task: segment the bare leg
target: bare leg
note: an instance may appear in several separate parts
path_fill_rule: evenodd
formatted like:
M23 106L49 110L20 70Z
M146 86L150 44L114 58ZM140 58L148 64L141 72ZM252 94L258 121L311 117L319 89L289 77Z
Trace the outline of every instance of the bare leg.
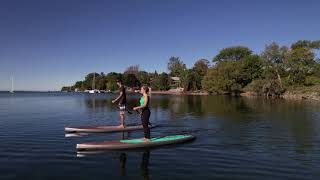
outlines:
M124 128L125 127L124 124L124 114L120 114L120 122L121 120L120 124L121 123L119 127Z

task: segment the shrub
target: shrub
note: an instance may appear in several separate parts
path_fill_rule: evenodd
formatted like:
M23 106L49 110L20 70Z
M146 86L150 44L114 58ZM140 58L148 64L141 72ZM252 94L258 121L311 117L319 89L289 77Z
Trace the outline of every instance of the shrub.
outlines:
M308 78L307 76L304 84L307 86L317 85L320 84L320 78L315 76L308 76Z
M254 80L244 88L244 91L248 91L256 93L259 95L272 96L278 96L284 93L285 90L281 85L278 79L256 79L258 80Z

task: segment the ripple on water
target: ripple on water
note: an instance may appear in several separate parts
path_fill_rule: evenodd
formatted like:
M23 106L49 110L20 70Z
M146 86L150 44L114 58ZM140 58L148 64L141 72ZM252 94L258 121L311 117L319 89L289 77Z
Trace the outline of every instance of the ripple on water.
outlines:
M0 151L0 179L91 179L141 179L148 174L151 179L270 179L317 179L320 175L318 171L320 167L320 134L318 130L320 128L319 113L320 106L316 104L278 102L274 104L258 100L247 100L240 98L231 98L210 96L200 97L192 97L153 96L152 105L152 122L161 126L152 130L152 136L161 136L171 134L192 134L197 136L197 140L184 144L164 147L150 150L149 158L144 154L145 150L117 152L107 152L77 157L75 146L79 142L110 140L118 139L122 137L121 133L99 134L70 138L65 138L64 127L68 125L118 124L118 112L110 102L114 95L104 95L90 96L86 94L32 94L25 94L20 96L16 93L14 99L5 98L0 94L0 140L2 144ZM127 115L127 123L140 123L139 115ZM144 132L139 131L124 135L131 138L141 137ZM135 104L134 97L130 97L130 103Z

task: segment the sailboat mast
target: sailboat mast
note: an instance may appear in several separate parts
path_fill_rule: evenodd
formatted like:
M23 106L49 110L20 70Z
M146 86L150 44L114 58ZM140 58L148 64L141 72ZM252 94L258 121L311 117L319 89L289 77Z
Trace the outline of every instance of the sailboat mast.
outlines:
M93 78L92 88L94 91L95 87L95 72Z
M9 92L13 93L14 91L14 86L13 77L11 77L11 91Z

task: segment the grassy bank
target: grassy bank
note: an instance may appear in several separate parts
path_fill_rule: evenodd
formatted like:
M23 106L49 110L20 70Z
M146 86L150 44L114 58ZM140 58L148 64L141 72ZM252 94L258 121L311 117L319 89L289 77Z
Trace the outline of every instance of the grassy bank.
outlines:
M312 86L296 87L289 87L286 91L281 97L285 98L286 99L299 99L297 100L307 99L320 101L320 85L314 85L316 86Z
M295 86L287 87L286 91L281 95L279 96L280 98L296 100L313 100L320 101L320 85L315 85L313 86ZM247 97L262 96L252 91L248 91L243 93L242 93L239 95Z

